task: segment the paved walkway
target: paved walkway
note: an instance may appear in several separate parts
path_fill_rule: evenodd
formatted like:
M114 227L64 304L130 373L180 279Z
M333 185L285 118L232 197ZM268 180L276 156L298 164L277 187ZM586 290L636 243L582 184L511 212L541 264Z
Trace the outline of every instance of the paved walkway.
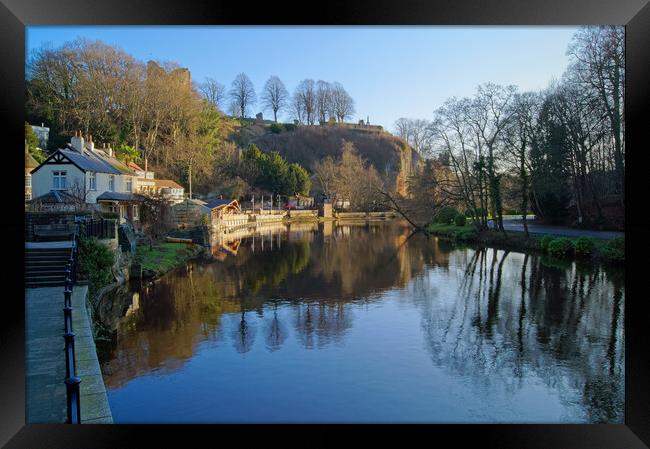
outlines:
M624 232L610 231L587 230L571 228L562 226L557 226L538 224L528 219L528 228L530 234L550 235L556 235L570 237L579 237L583 236L602 239L610 239L621 236L624 236ZM508 217L504 217L504 229L507 231L524 231L522 220L520 218Z
M63 308L63 287L26 288L26 423L61 423L66 421L66 396L64 383L65 371ZM87 286L76 285L73 289L72 301L73 313L73 330L75 334L75 350L77 366L77 374L82 380L80 387L82 423L113 423L89 321L85 306Z

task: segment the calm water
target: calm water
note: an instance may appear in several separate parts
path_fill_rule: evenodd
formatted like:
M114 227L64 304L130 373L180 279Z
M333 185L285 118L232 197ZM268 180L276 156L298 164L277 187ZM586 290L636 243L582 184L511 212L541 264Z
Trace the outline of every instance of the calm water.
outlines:
M500 250L454 247L443 240L415 234L398 221L387 224L316 225L308 224L271 227L254 236L232 235L215 248L213 262L194 262L146 286L132 285L102 304L103 319L115 332L115 341L102 357L102 369L115 422L432 422L487 423L622 422L624 403L624 272L618 269L550 260L544 257Z

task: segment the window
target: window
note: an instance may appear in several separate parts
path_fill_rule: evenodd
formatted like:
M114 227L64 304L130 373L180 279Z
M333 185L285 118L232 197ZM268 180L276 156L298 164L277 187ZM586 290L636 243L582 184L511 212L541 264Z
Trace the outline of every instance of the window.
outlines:
M109 191L115 191L115 176L113 175L109 175Z
M26 192L25 195L25 201L28 201L32 199L32 197L31 192Z
M68 174L64 171L53 171L53 181L52 188L56 190L62 190L66 189L66 174Z
M94 172L89 172L89 190L96 190L96 173Z
M134 220L138 220L139 218L139 209L137 205L133 205L133 216Z
M25 175L25 187L30 187L32 186L31 179L31 174L27 173Z
M132 188L133 180L131 177L127 177L126 184L126 191L131 192L132 192Z

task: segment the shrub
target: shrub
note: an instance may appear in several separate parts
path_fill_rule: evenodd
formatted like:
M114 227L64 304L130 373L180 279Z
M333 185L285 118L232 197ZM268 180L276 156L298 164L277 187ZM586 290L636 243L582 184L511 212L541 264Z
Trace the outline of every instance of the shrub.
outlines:
M543 251L546 252L548 251L550 243L554 240L554 237L547 235L545 236L543 236L540 242L540 246Z
M111 282L112 275L111 268L114 263L114 257L113 253L108 247L101 243L95 238L84 238L79 241L77 272L79 277L88 280L89 284L89 297L93 298L96 293L103 287Z
M269 126L269 130L273 133L277 134L281 132L282 130L282 125L275 123L274 123Z
M455 225L459 227L465 226L466 222L466 218L465 215L461 214L457 214L454 219Z
M434 218L434 222L444 224L450 224L458 214L457 210L454 208L449 206L445 206L440 209Z
M548 251L551 255L558 256L565 256L568 252L572 250L573 246L572 241L567 238L554 238L548 246Z
M577 255L586 256L591 254L595 245L593 239L589 237L581 237L573 242L574 250Z
M296 125L294 124L286 123L282 125L285 130L288 131L293 131L296 129Z
M603 251L603 256L607 259L614 261L625 261L625 242L624 237L618 237L608 241Z

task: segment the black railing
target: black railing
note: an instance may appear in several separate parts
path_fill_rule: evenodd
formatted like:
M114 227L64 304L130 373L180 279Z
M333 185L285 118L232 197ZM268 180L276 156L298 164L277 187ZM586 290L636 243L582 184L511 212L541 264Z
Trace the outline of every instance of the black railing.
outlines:
M84 237L94 237L100 239L112 239L116 238L116 219L107 219L101 218L99 219L87 219L81 222L79 227L81 232Z
M77 375L75 349L75 335L73 331L72 318L72 292L73 286L76 280L76 264L78 247L76 232L73 236L71 252L66 268L66 273L64 287L64 332L63 336L65 341L66 377L64 382L66 387L67 411L67 424L80 424L81 420L80 399L80 386L81 380Z

